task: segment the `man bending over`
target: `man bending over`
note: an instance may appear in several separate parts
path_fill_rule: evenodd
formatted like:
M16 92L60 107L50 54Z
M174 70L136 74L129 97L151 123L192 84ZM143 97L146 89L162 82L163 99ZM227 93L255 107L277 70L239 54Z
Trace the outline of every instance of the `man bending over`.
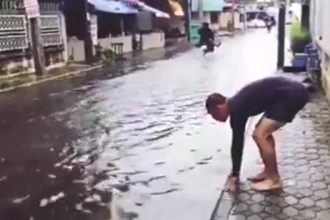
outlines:
M230 123L233 133L231 153L232 163L232 171L228 178L228 183L231 190L236 191L238 184L241 166L244 141L245 126L249 117L263 113L263 116L257 124L253 133L253 138L259 148L260 154L264 164L264 170L254 177L248 179L253 182L251 188L260 191L266 191L278 189L282 187L281 179L278 170L275 147L275 141L273 135L274 132L286 124L292 121L297 113L304 107L308 100L308 92L304 85L298 82L286 78L278 77L269 77L251 83L242 88L237 94L230 98L227 98L219 93L211 94L206 101L206 108L209 114L216 120L220 122L225 122L230 116Z

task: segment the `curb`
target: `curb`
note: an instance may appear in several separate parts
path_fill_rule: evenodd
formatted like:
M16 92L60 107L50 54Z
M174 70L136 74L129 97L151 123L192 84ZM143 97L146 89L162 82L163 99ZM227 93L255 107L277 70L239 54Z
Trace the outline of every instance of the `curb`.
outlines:
M0 93L10 92L11 91L22 88L28 87L55 80L58 80L67 77L77 75L79 74L88 72L103 67L103 65L98 65L96 66L95 66L80 70L77 70L69 72L59 75L37 80L32 82L26 83L16 86L11 86L7 88L3 89L0 89Z
M228 220L230 216L232 210L234 206L235 200L234 196L231 194L225 189L224 188L221 192L219 197L216 203L216 205L212 212L210 219L211 220ZM220 214L220 215L217 214L221 213Z

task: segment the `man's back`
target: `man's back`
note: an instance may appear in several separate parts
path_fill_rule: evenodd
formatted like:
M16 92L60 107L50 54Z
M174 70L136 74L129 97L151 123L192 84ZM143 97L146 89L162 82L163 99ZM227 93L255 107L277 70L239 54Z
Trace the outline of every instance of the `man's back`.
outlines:
M308 94L303 84L283 77L270 77L268 78L262 79L254 82L244 87L235 95L229 100L230 112L231 117L235 117L238 116L243 118L256 115L266 111L270 106L285 99L285 100L290 99L294 100L296 98L300 96L304 97Z
M207 27L202 27L199 31L200 36L202 40L203 41L207 41L211 39L213 40L214 36L214 34L212 30L208 27L206 28Z

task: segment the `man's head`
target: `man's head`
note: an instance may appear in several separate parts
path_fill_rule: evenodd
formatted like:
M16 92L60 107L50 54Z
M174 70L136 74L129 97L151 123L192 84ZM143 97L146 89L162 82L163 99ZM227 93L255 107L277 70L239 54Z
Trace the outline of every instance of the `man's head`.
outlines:
M209 23L207 22L203 22L203 28L209 28Z
M205 103L207 111L214 119L221 122L225 122L227 119L229 115L229 110L228 105L227 98L218 93L214 93L214 94L209 95L207 99L206 98L206 103Z

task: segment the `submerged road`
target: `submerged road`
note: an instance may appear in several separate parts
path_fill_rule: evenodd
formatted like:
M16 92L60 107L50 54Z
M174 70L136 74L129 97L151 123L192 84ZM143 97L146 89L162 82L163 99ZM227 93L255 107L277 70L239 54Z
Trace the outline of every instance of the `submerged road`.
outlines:
M110 72L106 69L81 77L48 83L0 95L0 220L7 220L56 220L124 220L129 219L152 220L208 220L230 167L229 151L231 139L231 134L228 125L215 123L204 111L204 99L209 93L217 91L229 96L233 94L243 85L250 81L273 74L276 62L276 36L263 30L258 30L224 40L223 45L214 53L203 56L201 50L195 49L171 58L143 64L129 74L114 78L109 76Z

